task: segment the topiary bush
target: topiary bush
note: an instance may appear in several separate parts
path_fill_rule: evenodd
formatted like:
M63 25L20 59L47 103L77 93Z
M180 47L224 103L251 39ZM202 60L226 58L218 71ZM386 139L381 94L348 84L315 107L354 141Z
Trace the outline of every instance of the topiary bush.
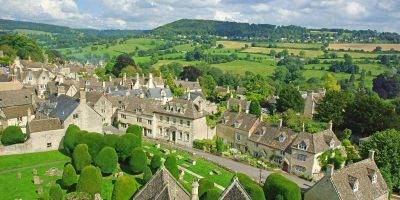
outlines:
M114 148L110 147L104 147L98 154L94 160L94 161L97 167L98 166L103 174L110 174L114 173L117 168L118 162L118 156Z
M134 173L139 174L137 173L142 173L147 165L147 157L143 150L141 148L137 148L132 151L129 162L130 170Z
M238 173L237 176L238 179L241 184L252 199L256 199L265 200L265 196L262 187L259 185L248 176L247 175L242 173Z
M99 169L93 166L88 166L84 167L80 175L77 185L77 191L80 192L85 192L93 196L97 193L101 194L102 184L102 177Z
M154 174L161 166L162 164L161 157L162 159L161 155L157 154L155 155L151 158L150 167L150 168Z
M274 200L279 197L277 196L282 196L284 200L285 199L296 200L301 200L301 193L300 189L297 184L286 178L280 174L276 173L272 173L274 174L269 175L264 184L263 188L265 196L267 200Z
M88 146L85 144L80 144L76 146L73 152L72 158L73 164L77 172L79 172L86 166L90 165L92 161L92 158L88 151Z
M211 181L205 178L199 180L199 186L198 193L199 197L203 196L203 194L207 192L209 190L214 189L214 183Z
M73 124L70 124L67 129L63 139L63 147L66 151L68 154L72 154L73 151L77 143L77 140L78 136L77 136L80 132L80 128L77 126Z
M77 176L76 172L74 168L71 164L68 163L68 164L64 166L63 175L62 174L62 179L61 183L63 187L68 188L72 186L77 183Z
M131 125L127 128L126 133L132 133L137 136L141 138L142 137L143 129L141 126L137 125Z
M218 200L220 196L220 192L221 193L218 189L214 188L214 189L207 190L204 194L200 196L200 200Z
M104 138L102 134L93 132L89 132L82 135L82 138L80 139L80 143L87 144L89 153L93 157L91 158L95 158L100 151L105 145Z
M168 157L166 159L165 164L165 168L172 174L173 178L174 176L177 180L179 176L179 169L178 169L176 157L173 155L168 155Z
M141 138L136 135L132 133L127 133L122 136L122 137L128 140L129 141L130 149L131 151L136 148L141 147L142 147L142 142Z
M111 148L116 148L118 140L119 140L119 136L114 134L107 134L103 136L104 138L104 146L113 147Z
M147 165L144 169L143 174L143 179L145 183L146 181L146 183L152 178L153 174L151 170Z
M119 161L124 161L129 157L131 152L130 143L128 139L121 137L119 137L116 144L116 148L115 149L118 155Z
M135 179L130 176L125 175L117 178L115 182L114 187L112 194L112 200L128 200L132 199L132 197L137 190L138 188L138 184Z
M61 185L55 184L54 184L50 186L49 193L49 200L63 200L63 192L60 186Z
M2 132L1 139L1 143L6 146L6 145L10 145L20 143L24 143L25 141L26 135L24 134L19 126L9 126Z

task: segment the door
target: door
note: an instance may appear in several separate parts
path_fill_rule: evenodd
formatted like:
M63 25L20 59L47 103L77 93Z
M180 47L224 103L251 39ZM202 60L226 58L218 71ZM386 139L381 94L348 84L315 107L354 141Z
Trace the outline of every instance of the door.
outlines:
M172 141L175 142L176 140L176 132L174 130L172 133Z

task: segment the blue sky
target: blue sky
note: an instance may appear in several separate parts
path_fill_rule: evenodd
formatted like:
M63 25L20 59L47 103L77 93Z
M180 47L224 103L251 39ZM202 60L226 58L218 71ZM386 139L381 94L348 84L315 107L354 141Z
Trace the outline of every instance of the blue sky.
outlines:
M182 0L54 0L0 0L0 18L39 22L83 28L112 29L149 29L183 18L208 19L255 23L264 23L280 25L298 25L313 28L319 28L323 27L330 28L369 29L381 31L400 32L400 0Z

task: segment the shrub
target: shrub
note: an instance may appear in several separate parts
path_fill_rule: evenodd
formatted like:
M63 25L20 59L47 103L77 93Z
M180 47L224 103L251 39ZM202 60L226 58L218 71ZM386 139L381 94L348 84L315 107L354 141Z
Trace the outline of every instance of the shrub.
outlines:
M4 145L10 145L24 142L26 137L19 126L9 126L2 132L1 139L1 143Z
M61 185L55 184L51 186L49 190L49 200L63 200L63 192L60 186Z
M112 194L112 200L128 200L132 199L132 197L137 190L138 189L138 185L135 179L129 176L125 175L117 178L115 182L114 187Z
M119 136L114 134L108 134L104 135L104 146L113 147L111 148L116 148L118 140L119 140Z
M76 172L74 168L71 164L68 163L68 164L64 166L64 168L62 178L62 183L63 187L67 187L68 188L75 184L76 184L77 180L77 176Z
M198 194L200 197L209 190L213 189L214 187L214 183L209 180L205 178L201 179L200 179L199 183L199 187Z
M223 139L221 138L217 138L216 141L216 149L218 153L222 153L225 149L225 145Z
M66 200L90 200L92 199L88 193L82 192L73 192L66 194L65 197Z
M127 157L128 158L131 152L129 140L125 138L121 137L119 137L116 144L116 148L115 148L118 155L120 161L124 161Z
M142 142L141 138L137 136L132 133L127 133L122 136L122 137L127 139L129 142L130 149L131 151L136 148L141 147L142 147Z
M277 173L272 173L274 174L269 175L265 182L264 186L263 187L264 193L267 200L275 200L278 196L282 196L284 200L285 199L297 200L301 200L301 193L300 189L297 184L296 184L283 176L282 175Z
M237 176L239 181L243 186L252 199L256 199L265 200L265 196L262 188L248 176L247 175L242 173L238 173Z
M214 189L207 190L201 197L200 195L200 200L218 200L220 195L220 191L218 189L214 188Z
M137 125L131 125L127 128L126 133L133 133L135 135L139 137L142 137L143 129L141 126Z
M90 165L92 161L91 155L89 154L88 150L88 146L85 144L80 144L76 146L73 152L72 158L73 164L76 170L76 171L80 172L84 167Z
M157 154L155 155L151 158L150 167L153 173L154 173L161 167L162 163L161 159L161 155Z
M193 148L199 149L202 150L210 151L212 148L214 142L212 140L204 139L202 140L194 140L193 143Z
M102 173L106 174L110 174L114 172L116 170L118 162L118 156L114 148L110 147L104 147L99 153L94 160L97 167L98 166L100 168Z
M169 155L166 160L165 163L165 168L172 174L173 178L174 176L177 180L179 176L179 170L177 164L176 157L172 155Z
M97 193L101 193L102 183L101 184L102 178L101 174L99 170L99 169L93 166L87 166L85 167L84 167L79 178L77 185L77 191L80 192L85 192L93 196Z
M130 170L135 173L142 173L147 165L147 157L143 150L139 148L132 150L131 156L129 162Z
M143 174L143 179L146 183L151 179L153 175L151 170L147 165L144 169Z
M80 131L79 127L73 124L70 124L67 129L65 135L63 139L63 146L67 153L72 154L73 150L74 150L75 146L77 143L77 133L78 135Z
M81 135L83 136L80 143L87 144L89 153L93 157L91 158L95 158L100 151L105 145L104 144L104 140L103 135L98 133L92 132Z

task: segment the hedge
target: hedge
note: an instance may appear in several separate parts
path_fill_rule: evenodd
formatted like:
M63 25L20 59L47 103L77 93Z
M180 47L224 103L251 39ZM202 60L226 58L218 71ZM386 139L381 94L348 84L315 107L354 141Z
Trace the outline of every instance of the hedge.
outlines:
M142 139L136 135L132 133L127 133L122 136L122 137L127 139L129 141L130 149L131 151L136 148L141 147L142 147Z
M146 183L152 178L153 174L151 170L147 165L144 169L143 174L143 179L145 183L146 181Z
M77 175L75 170L73 166L69 163L65 165L64 168L62 176L62 182L61 180L63 187L64 187L68 188L77 183Z
M112 134L107 134L105 135L104 136L104 146L113 147L111 148L116 148L117 144L118 141L120 137L118 135Z
M165 164L165 168L172 174L173 178L174 176L177 180L179 176L179 169L178 169L176 157L172 155L168 155L168 157L166 159Z
M88 150L93 159L94 158L95 158L100 151L105 145L104 138L102 134L93 132L89 132L82 135L82 137L79 142L80 143L87 144L89 149Z
M73 151L77 143L77 134L79 134L80 130L81 129L77 126L73 124L70 124L67 129L65 135L63 139L63 146L65 150L66 150L68 154L72 154Z
M116 148L115 149L118 155L119 160L122 161L126 160L130 155L131 151L130 144L129 140L127 138L119 137L116 144Z
M200 149L200 150L204 150L211 151L211 148L212 150L214 144L213 140L210 140L204 139L202 140L194 140L193 143L193 148Z
M221 193L218 189L214 188L214 189L207 190L201 197L200 195L200 200L218 200L220 196L220 192Z
M130 176L126 175L123 175L123 176L118 177L115 182L114 187L112 194L112 200L130 200L134 194L138 189L138 184L134 178Z
M138 148L137 148L132 151L131 156L129 162L130 170L135 173L142 173L147 165L147 157L145 153L142 149Z
M198 194L200 197L209 190L214 189L214 183L211 181L205 178L199 180L199 185Z
M99 153L94 160L97 167L98 166L103 174L111 174L116 171L118 163L118 156L114 148L110 147L104 147Z
M127 128L126 133L132 133L137 136L141 138L142 137L143 129L141 126L137 125L131 125Z
M76 171L80 172L84 167L90 165L92 161L91 155L89 154L88 150L88 146L85 144L80 144L76 146L73 152L72 158L73 164L76 170Z
M277 198L282 198L278 196L282 196L284 200L285 199L296 200L301 200L301 193L300 189L297 184L286 178L280 174L276 173L272 173L274 174L269 175L264 184L263 188L265 196L267 200L274 200Z
M77 187L77 191L80 192L85 192L93 196L97 193L101 194L102 184L102 177L99 169L93 166L86 166L82 171L78 181Z
M161 155L157 154L155 155L151 158L150 167L150 168L154 174L161 166L162 164L161 157L162 159Z
M262 187L260 186L255 182L248 176L247 175L242 173L238 173L237 176L238 179L241 184L245 189L252 199L256 199L265 200L265 196Z
M50 187L49 192L49 200L63 200L63 192L60 186L61 185L55 184L54 184Z
M9 126L2 132L1 139L1 143L4 145L10 145L20 143L24 143L25 141L26 135L24 134L19 126Z

